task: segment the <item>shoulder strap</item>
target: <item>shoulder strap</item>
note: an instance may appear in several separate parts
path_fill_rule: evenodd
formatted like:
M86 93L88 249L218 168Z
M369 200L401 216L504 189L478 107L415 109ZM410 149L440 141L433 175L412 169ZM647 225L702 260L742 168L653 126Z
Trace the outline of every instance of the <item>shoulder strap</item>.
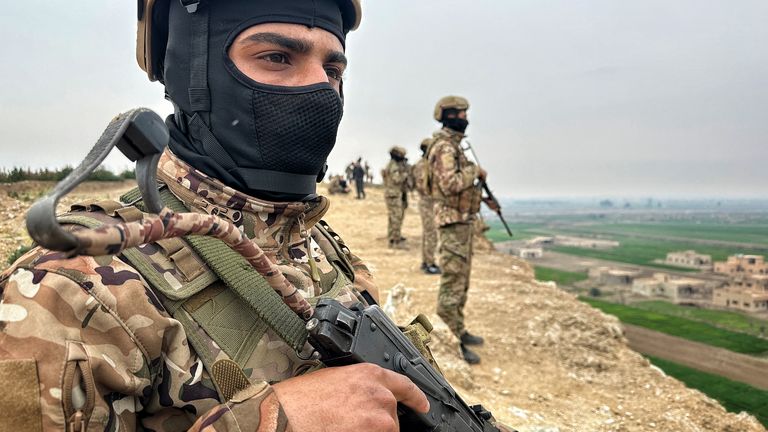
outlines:
M185 239L193 249L225 284L244 301L249 305L253 312L295 350L299 350L306 342L307 334L304 323L282 300L279 295L268 285L265 279L247 263L244 258L221 241L212 237L200 236L186 236ZM161 197L165 205L176 212L184 212L188 211L184 204L166 188L161 191ZM123 202L135 202L136 207L143 208L143 204L139 201L141 192L135 189L120 197Z

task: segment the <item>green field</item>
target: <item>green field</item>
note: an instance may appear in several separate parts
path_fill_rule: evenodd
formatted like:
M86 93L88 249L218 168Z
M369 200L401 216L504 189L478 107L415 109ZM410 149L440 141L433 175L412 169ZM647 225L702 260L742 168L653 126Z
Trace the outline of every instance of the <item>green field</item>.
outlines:
M768 335L768 320L759 319L739 312L705 309L694 307L677 305L663 301L646 301L634 303L630 306L666 315L675 316L695 321L702 322L721 328L738 332L764 336Z
M667 241L663 240L613 236L612 239L620 241L620 246L612 249L590 249L560 246L553 247L552 250L563 253L600 259L680 271L687 271L692 272L696 270L671 266L655 263L655 259L664 259L669 252L694 249L698 252L711 255L714 261L723 261L730 255L738 253L753 254L759 254L766 253L761 249L735 248L726 246L695 244L676 241Z
M560 285L570 285L576 282L587 279L588 275L583 272L570 272L546 267L536 266L534 269L536 279L542 281L553 281Z
M511 240L525 240L541 235L531 231L533 230L541 228L542 224L524 223L507 223L514 236L510 237L499 220L488 220L487 224L492 228L485 233L486 237L493 242L497 242Z
M768 340L741 333L726 330L701 322L633 307L611 303L585 297L579 297L580 300L616 317L621 321L630 324L661 332L667 334L744 354L757 355L763 355L768 354Z
M660 368L667 374L683 382L689 387L696 389L717 400L728 410L736 413L745 411L755 416L763 425L768 426L768 391L755 388L746 384L730 380L726 378L704 372L651 356L646 356L653 364Z
M568 226L568 232L591 234L641 235L660 237L671 237L744 243L749 243L765 247L768 243L768 224L759 223L739 224L711 223L699 223L688 221L667 221L651 223L600 223Z
M711 255L714 261L724 261L728 256L739 253L763 255L768 254L768 224L754 223L740 225L708 222L700 224L689 222L670 221L644 224L632 223L587 222L564 215L546 223L513 223L511 226L515 234L515 239L525 239L547 235L565 235L595 237L619 241L621 246L610 249L591 249L561 246L555 246L551 250L572 255L685 272L694 272L698 270L672 266L653 262L662 259L670 252L692 249L700 253ZM490 221L491 229L486 235L493 241L501 241L509 239L504 232L499 221ZM738 247L714 244L699 244L695 240L710 240L752 243L755 247ZM680 239L665 240L664 237L679 237ZM654 236L659 238L637 237L644 235Z

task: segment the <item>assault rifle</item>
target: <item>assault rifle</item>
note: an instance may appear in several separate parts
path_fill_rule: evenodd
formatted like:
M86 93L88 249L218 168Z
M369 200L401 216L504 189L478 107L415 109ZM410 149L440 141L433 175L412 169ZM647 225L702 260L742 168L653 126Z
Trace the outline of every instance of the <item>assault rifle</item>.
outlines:
M486 181L484 179L480 180L480 184L486 195L485 200L492 202L493 206L489 205L489 206L497 215L501 221L510 237L513 237L513 234L510 229L502 214L501 207L500 203L495 197L491 191ZM464 150L469 150L472 154L473 158L479 165L479 161L473 147L469 141L465 140L464 141L468 147ZM488 201L486 203L488 206Z
M333 299L323 299L317 303L313 317L307 323L310 343L318 352L323 363L329 366L341 366L365 362L371 363L406 376L414 382L426 395L430 404L429 412L425 414L418 413L398 403L398 414L401 430L411 432L502 432L492 422L494 416L480 405L468 406L439 372L434 369L403 333L377 305L364 307L360 304L348 308Z

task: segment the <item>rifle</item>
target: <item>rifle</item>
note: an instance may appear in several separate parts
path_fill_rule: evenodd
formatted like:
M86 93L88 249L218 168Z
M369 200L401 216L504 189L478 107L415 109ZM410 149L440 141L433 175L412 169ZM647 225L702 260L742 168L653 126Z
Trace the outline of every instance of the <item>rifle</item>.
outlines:
M483 180L479 180L480 184L486 195L486 199L494 203L496 208L494 210L497 215L503 224L509 236L513 238L513 234L510 229L502 214L501 210L501 206L499 202L495 197L491 191L485 179L481 179ZM468 140L464 140L466 143L467 147L464 151L469 150L471 153L475 161L479 166L479 160L476 154L472 145ZM494 209L490 206L489 204L489 208Z
M430 403L430 411L425 414L417 413L398 403L398 414L401 430L412 432L428 431L477 432L504 432L493 424L493 415L480 405L468 406L440 373L436 371L378 305L363 307L360 303L349 308L332 299L322 299L317 303L313 317L307 323L310 344L317 350L323 363L328 366L341 366L365 362L371 363L406 376L414 382L426 395Z

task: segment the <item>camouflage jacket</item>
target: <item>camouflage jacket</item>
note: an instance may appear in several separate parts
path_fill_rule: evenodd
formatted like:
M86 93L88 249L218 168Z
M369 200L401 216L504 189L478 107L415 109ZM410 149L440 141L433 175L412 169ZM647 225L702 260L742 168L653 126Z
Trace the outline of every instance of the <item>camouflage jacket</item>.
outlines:
M432 196L435 200L435 221L438 226L471 221L479 210L481 191L475 184L478 173L478 168L473 162L469 161L459 145L464 135L444 127L433 134L433 144L429 147L427 156L428 164L427 183Z
M414 187L417 191L421 198L430 198L431 196L430 192L427 188L427 178L426 180L427 172L426 168L427 162L423 156L418 162L411 167L411 176L413 180Z
M395 198L403 196L408 191L409 187L410 172L409 167L406 161L396 161L392 158L386 167L382 171L382 176L384 180L385 192L385 197L390 198Z
M14 388L11 398L0 396L0 430L77 430L228 431L232 430L287 431L291 428L270 385L318 366L307 352L296 353L269 327L250 343L251 349L238 361L251 384L228 400L221 401L198 352L190 344L190 335L202 342L216 359L234 357L210 338L204 327L192 325L194 335L169 313L165 297L154 291L141 275L120 256L67 257L36 247L0 276L0 384ZM311 298L327 292L334 284L333 296L346 304L362 300L358 292L375 290L370 272L355 256L349 255L356 281L337 287L336 268L327 259L332 245L313 228L330 206L323 196L308 202L279 203L267 202L240 193L196 171L166 151L160 162L159 177L191 211L213 213L230 219L256 241L305 297ZM138 248L172 287L181 287L192 273L208 270L204 261L188 261L185 267L167 255L166 246L158 243ZM224 310L237 301L222 283L215 281L190 299L198 306ZM222 315L214 324L231 338L248 338L255 333L241 324L246 315ZM181 317L189 315L185 305Z

